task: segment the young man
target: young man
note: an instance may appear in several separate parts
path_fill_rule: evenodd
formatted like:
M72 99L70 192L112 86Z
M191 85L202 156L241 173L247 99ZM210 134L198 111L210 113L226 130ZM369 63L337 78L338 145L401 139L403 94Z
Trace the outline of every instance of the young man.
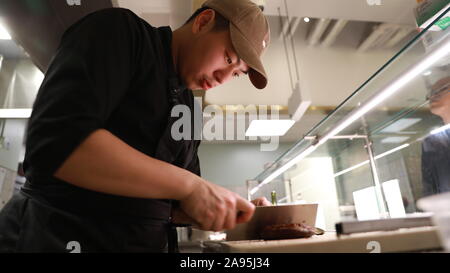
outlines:
M166 250L169 222L192 222L205 230L231 229L238 223L249 221L254 211L254 205L236 194L201 178L197 154L198 140L174 140L171 134L171 127L174 121L170 114L172 107L181 104L193 109L194 99L191 90L211 88L246 73L257 88L265 88L267 81L260 57L270 41L268 24L260 9L249 0L208 0L199 12L186 24L172 33L169 27L154 28L126 9L107 9L90 14L69 28L65 33L38 93L29 123L24 166L27 180L19 195L15 196L0 213L0 251L7 252L65 252L132 251L161 252Z

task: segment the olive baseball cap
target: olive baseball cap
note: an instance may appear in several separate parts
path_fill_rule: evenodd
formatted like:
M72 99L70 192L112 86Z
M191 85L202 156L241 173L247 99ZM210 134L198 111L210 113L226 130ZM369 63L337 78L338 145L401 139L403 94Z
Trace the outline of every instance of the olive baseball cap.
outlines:
M206 0L202 6L210 8L216 11L230 22L230 35L232 43L238 55L250 68L248 75L252 83L256 88L261 89L265 88L267 84L267 76L261 60L262 55L268 46L270 41L270 31L268 23L260 8L256 4L249 0Z

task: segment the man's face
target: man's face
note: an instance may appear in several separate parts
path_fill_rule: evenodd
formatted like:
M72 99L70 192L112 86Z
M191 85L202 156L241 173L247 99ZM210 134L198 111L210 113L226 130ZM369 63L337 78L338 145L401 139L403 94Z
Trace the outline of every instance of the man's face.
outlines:
M450 91L448 91L444 93L439 95L431 100L431 112L436 115L440 116L446 113L450 113Z
M194 22L191 29L192 33L192 39L190 44L185 46L183 51L180 55L179 66L178 72L186 85L189 89L196 90L202 89L205 90L215 87L228 81L234 77L238 77L246 74L249 68L238 56L232 44L228 29L223 31L213 31L212 28L214 24L214 11L210 10L206 10L200 14Z
M430 97L430 109L432 113L436 115L441 116L445 115L446 116L450 114L450 77L448 77L438 81L438 82L434 84L432 88L441 91L436 94Z

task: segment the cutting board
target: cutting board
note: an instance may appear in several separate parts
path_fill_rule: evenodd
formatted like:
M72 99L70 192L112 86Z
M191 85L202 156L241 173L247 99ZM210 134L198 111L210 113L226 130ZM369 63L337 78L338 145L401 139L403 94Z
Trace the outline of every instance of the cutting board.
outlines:
M410 228L393 231L383 231L360 233L345 235L338 237L335 232L327 232L323 235L315 235L310 238L266 241L258 240L229 241L204 243L207 248L203 252L249 253L373 253L396 252L409 252L426 251L434 250L440 252L442 248L439 238L437 227L418 227L416 228Z

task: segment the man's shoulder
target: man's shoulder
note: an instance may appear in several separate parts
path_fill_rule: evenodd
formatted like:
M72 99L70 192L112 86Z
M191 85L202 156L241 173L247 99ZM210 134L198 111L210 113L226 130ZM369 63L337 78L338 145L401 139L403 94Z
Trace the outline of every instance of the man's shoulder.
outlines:
M108 8L95 11L88 14L83 17L70 26L64 33L62 39L69 35L69 33L78 32L99 32L97 31L106 32L121 32L134 33L142 32L143 29L148 29L150 25L132 11L125 8L115 8Z
M114 8L109 8L98 10L86 15L84 18L85 19L101 20L112 21L116 22L122 20L128 20L132 22L134 21L137 22L142 22L143 20L131 10L124 8L112 7Z
M148 23L147 21L140 17L130 9L124 8L112 7L114 8L108 8L96 11L92 13L87 15L86 18L90 16L95 17L94 21L101 21L100 25L101 24L105 24L119 28L123 27L135 29L139 28L142 31L149 32L156 32L157 28Z

